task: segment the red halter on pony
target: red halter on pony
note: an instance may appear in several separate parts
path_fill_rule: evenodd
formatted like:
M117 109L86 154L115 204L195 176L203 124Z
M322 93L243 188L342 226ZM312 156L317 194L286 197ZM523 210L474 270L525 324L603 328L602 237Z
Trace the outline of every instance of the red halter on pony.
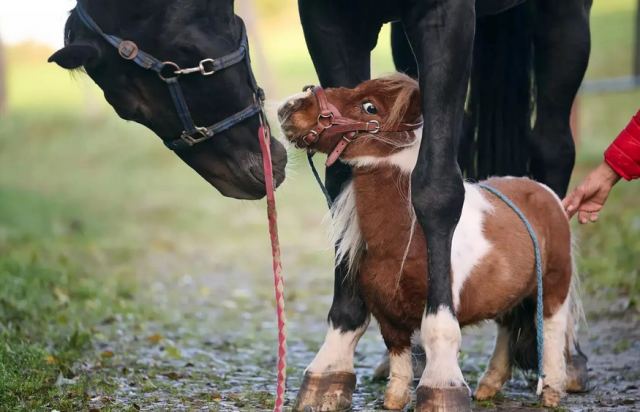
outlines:
M320 111L318 116L316 125L303 137L296 143L298 147L310 149L318 140L322 135L329 136L343 135L340 141L328 156L326 162L327 167L333 165L338 159L347 146L361 134L375 134L382 130L386 132L405 132L414 130L420 128L423 124L422 122L412 123L401 123L389 130L377 120L361 121L356 120L343 116L337 108L329 102L323 88L319 86L306 86L303 91L311 90L317 100Z

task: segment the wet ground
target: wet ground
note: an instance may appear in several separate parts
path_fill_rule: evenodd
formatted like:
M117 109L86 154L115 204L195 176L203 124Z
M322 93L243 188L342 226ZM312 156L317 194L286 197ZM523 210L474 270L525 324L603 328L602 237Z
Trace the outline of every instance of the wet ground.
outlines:
M158 410L185 411L198 410L225 411L268 410L273 406L276 342L275 318L268 266L261 274L237 273L219 267L216 274L182 275L168 263L155 262L155 271L163 274L148 283L137 298L149 306L150 316L136 314L105 319L95 332L95 354L82 365L82 373L92 377L92 381L114 390L89 389L90 403L97 410ZM580 411L640 411L640 314L625 300L588 299L587 305L588 327L581 330L582 349L588 354L592 389L588 394L570 395L563 401L561 410ZM291 276L287 288L287 311L289 322L288 405L292 404L305 367L309 363L324 337L326 312L331 301L330 277L325 273L312 273ZM372 411L381 409L384 383L371 381L372 372L385 350L373 321L370 329L359 344L356 359L358 384L354 399L354 410ZM469 383L473 388L485 366L493 346L494 328L490 322L478 327L465 329L461 366ZM517 372L497 401L474 404L475 410L539 410L537 400L525 376Z

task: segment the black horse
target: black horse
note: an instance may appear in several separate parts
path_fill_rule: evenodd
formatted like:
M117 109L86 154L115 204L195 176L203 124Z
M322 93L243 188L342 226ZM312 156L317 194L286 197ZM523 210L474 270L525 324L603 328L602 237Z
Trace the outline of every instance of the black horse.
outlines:
M159 74L167 78L175 76L173 65L167 65L158 73L141 67L130 60L143 51L163 62L172 62L181 68L197 67L204 61L201 72L181 76L180 83L187 109L194 125L210 127L254 105L256 89L249 64L242 64L248 57L248 50L244 49L243 60L216 71L227 64L222 56L232 56L244 46L245 34L244 22L234 13L233 0L142 0L133 2L124 0L79 0L78 4L105 34L129 41L124 49L114 47L79 15L77 8L72 11L65 28L65 47L49 58L66 69L83 68L103 91L106 99L123 119L136 121L148 127L160 137L190 166L225 196L243 199L256 199L265 196L261 154L258 137L259 115L250 110L253 115L236 123L231 127L195 145L190 137L206 137L197 130L193 136L184 136L185 126L174 105L168 84L159 78ZM271 146L276 184L284 181L287 156L283 146L272 138Z
M421 334L428 361L417 391L417 411L469 410L469 395L457 361L460 338L451 292L451 241L464 201L461 167L473 178L495 174L530 175L548 185L561 197L565 194L576 157L569 122L571 106L586 70L590 49L589 12L592 0L479 0L475 2L467 0L350 0L299 0L299 10L308 48L323 87L352 87L370 78L370 53L376 44L380 27L387 22L396 22L393 32L394 58L398 69L418 76L421 90L424 122L423 137L417 164L412 176L412 199L418 220L427 235L429 262L429 287ZM358 293L346 279L346 265L339 265L335 270L334 299L329 314L329 330L324 344L308 369L296 402L296 410L338 410L349 407L355 382L353 371L353 350L369 321L369 312ZM349 167L339 163L327 169L326 185L331 197L336 198L350 176ZM532 100L536 102L535 125L531 131Z

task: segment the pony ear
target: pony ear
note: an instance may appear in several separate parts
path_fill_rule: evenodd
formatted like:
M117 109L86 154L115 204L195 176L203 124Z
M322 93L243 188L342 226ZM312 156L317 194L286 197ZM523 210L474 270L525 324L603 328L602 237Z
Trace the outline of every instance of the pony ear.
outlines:
M99 49L92 44L86 43L73 43L59 50L49 57L48 61L49 63L54 62L63 68L68 69L75 69L86 65L93 60L97 59L99 57L100 53Z

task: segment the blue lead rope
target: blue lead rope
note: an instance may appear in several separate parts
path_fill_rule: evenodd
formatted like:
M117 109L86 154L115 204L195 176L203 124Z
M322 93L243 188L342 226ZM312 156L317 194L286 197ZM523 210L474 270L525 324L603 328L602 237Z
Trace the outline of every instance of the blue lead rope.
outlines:
M543 314L543 278L540 248L538 240L534 230L532 226L522 211L505 195L494 187L481 183L477 183L480 187L495 195L513 210L524 224L533 243L535 259L535 265L537 284L536 324L536 340L538 361L537 368L538 378L537 393L540 394L542 390L544 376L543 365L544 344L543 327L544 323Z

